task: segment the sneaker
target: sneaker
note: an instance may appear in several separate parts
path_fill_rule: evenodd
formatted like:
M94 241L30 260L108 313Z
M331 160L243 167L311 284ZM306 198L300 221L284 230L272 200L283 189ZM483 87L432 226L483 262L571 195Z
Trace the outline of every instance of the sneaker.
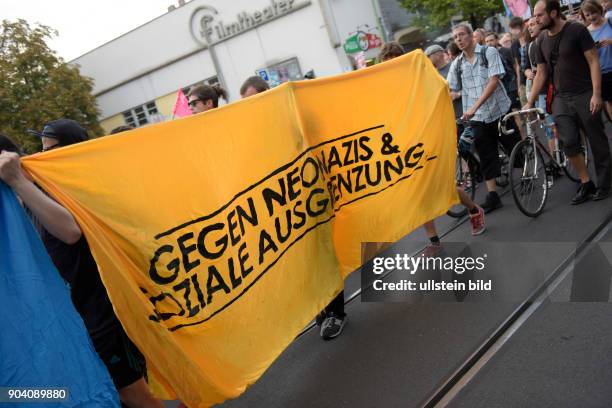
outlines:
M571 203L573 205L577 205L586 202L590 198L591 198L596 191L596 187L592 181L581 184L575 196L572 198Z
M606 198L610 195L610 189L597 188L596 192L595 193L592 198L593 201L597 201L602 200Z
M329 340L334 338L340 335L342 331L348 320L346 314L342 317L337 316L333 314L329 314L323 322L321 326L320 334L321 338L325 340Z
M503 207L503 203L501 201L497 193L495 192L489 192L487 195L485 200L480 206L484 211L485 215L495 210Z
M428 258L437 256L442 250L442 247L440 242L435 242L437 243L430 242L425 248L422 253L423 256Z
M471 224L471 234L475 236L482 234L485 230L485 224L484 211L481 207L477 207L479 211L475 214L469 213L470 220Z
M325 311L321 311L317 316L316 315L315 322L317 326L321 326L327 316Z

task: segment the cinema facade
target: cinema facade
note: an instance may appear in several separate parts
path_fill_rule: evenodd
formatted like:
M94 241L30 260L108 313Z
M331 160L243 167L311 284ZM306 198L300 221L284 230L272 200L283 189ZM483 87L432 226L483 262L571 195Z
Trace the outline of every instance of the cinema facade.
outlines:
M128 124L136 127L171 119L178 89L188 90L193 85L207 83L219 83L228 91L230 102L240 98L239 87L248 76L259 75L273 86L291 80L298 80L311 70L317 78L354 70L356 59L372 58L377 54L385 36L377 0L194 0L170 6L165 14L83 55L71 62L80 66L81 73L94 79L94 94L101 112L101 124L106 133L118 126Z

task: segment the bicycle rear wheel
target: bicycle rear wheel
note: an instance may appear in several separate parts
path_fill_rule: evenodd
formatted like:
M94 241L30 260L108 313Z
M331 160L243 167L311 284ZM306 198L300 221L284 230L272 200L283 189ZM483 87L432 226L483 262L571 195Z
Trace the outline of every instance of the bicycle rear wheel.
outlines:
M548 191L548 185L544 159L538 147L534 147L532 140L527 139L518 143L513 150L510 159L510 182L514 201L521 212L530 217L536 217L541 214L546 202Z
M468 161L464 161L458 152L456 160L456 186L466 192L471 199L474 199L476 187L476 182L473 176L472 166L470 161L475 160L471 155L466 156ZM461 218L467 214L467 209L460 203L453 206L447 211L447 215L448 215L454 218Z

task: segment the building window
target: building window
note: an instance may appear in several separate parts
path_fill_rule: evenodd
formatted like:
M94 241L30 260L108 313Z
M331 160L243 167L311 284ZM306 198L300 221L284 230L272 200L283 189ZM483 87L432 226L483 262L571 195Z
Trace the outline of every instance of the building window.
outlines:
M256 74L260 76L269 83L272 88L279 85L282 83L293 80L301 80L303 77L297 58L293 58L270 66L269 67L256 70Z
M218 84L219 82L218 78L215 76L192 84L182 89L184 94L187 96L188 95L191 88L195 86L204 85L211 85Z
M123 114L126 124L131 126L136 127L142 126L149 123L154 123L159 121L159 113L155 101L151 101L141 106L135 107L127 111L123 112Z

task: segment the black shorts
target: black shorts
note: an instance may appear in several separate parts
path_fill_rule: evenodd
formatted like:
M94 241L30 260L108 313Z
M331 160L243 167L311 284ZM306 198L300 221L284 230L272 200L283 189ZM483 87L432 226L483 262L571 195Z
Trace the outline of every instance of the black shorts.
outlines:
M517 90L513 91L506 92L511 102L511 110L520 110L521 108L521 104L519 94Z
M481 171L485 180L492 180L501 175L501 169L498 148L498 120L488 123L476 121L471 121L470 124L473 130L475 147L480 159Z
M134 383L145 376L146 370L145 358L142 354L129 338L121 326L93 340L94 347L107 368L115 386L119 390Z
M601 86L602 94L602 98L603 100L608 102L612 101L612 72L607 72L609 73L602 74L602 82Z
M552 106L553 115L559 137L562 141L565 154L569 157L574 157L582 152L582 142L580 130L583 130L589 139L605 140L607 145L607 139L604 126L600 115L592 115L590 111L590 103L593 92L586 92L578 95L564 96L559 95L554 98ZM609 147L601 148L602 151L609 150ZM590 142L592 148L594 142Z

